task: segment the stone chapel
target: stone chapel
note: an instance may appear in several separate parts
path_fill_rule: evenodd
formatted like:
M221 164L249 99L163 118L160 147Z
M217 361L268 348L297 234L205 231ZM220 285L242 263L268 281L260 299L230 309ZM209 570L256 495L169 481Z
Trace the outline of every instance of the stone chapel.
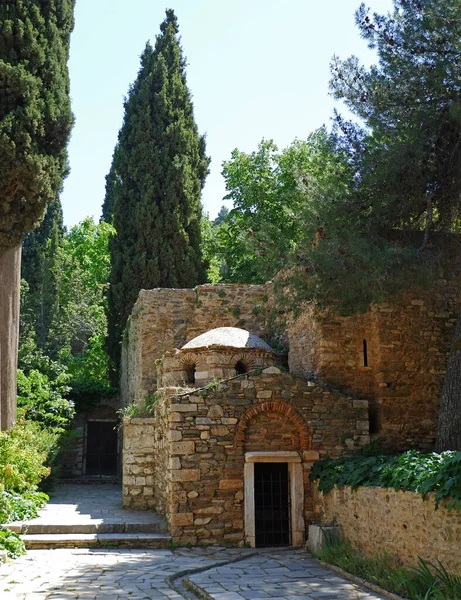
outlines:
M141 414L123 422L123 503L126 508L152 508L166 517L173 540L181 544L221 544L263 546L304 544L308 524L320 520L309 479L312 466L319 459L351 453L377 438L385 446L398 452L409 448L432 449L435 439L438 403L452 333L459 309L459 282L457 277L458 251L452 245L443 249L447 275L436 286L373 307L369 313L348 318L326 313L315 319L308 307L281 331L273 326L278 314L271 295L271 285L204 285L191 290L158 289L141 291L130 318L122 354L122 404L138 404ZM280 352L281 341L288 347L288 353Z

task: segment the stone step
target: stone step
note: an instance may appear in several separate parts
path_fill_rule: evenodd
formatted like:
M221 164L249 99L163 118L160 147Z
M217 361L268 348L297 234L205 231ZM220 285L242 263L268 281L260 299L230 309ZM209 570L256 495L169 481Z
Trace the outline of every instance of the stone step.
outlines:
M72 533L67 534L25 534L21 536L27 549L82 548L118 548L141 549L147 548L152 549L167 548L171 541L171 535L164 533L95 533L91 534L85 533Z
M8 528L14 532L20 534L115 534L120 534L125 533L129 534L148 533L166 533L168 530L166 522L159 517L158 520L151 522L138 523L122 522L102 522L98 521L82 523L32 523L34 522L25 523L17 522L8 524Z

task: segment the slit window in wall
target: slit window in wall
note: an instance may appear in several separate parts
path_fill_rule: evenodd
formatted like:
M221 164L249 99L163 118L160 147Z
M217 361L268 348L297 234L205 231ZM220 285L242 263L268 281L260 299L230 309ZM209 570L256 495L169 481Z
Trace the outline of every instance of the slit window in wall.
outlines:
M363 365L361 366L367 367L369 366L368 361L368 351L367 342L365 338L363 341Z
M186 383L191 384L195 384L196 380L196 365L192 363L187 365L185 370L186 376Z
M248 373L248 368L246 364L242 361L239 360L236 364L235 366L236 374L238 375L242 375Z

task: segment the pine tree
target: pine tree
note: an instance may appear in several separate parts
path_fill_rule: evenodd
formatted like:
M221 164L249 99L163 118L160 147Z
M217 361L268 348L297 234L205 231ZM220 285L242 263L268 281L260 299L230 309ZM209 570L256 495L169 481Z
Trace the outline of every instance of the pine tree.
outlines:
M113 224L117 233L111 241L111 272L108 298L109 310L109 332L108 349L116 369L119 361L121 333L141 288L170 287L182 288L191 287L205 281L200 249L200 227L201 211L200 196L208 170L209 161L205 154L205 140L197 131L190 94L186 83L185 62L179 42L177 18L172 10L167 10L154 49L148 42L141 57L141 68L125 102L124 122L120 131L111 171L114 177L108 179L109 191L106 197L106 208L110 194L114 194Z
M18 337L21 239L25 233L33 230L42 218L47 204L53 200L61 187L63 175L67 167L66 146L73 120L70 108L69 83L67 65L70 37L73 26L74 0L6 0L0 3L0 271L0 407L2 428L10 427L15 418L17 344Z
M362 35L378 53L379 64L368 69L360 65L355 56L345 61L334 59L332 89L367 126L363 129L338 117L338 121L355 168L358 188L353 209L357 216L356 223L367 223L361 228L368 236L370 231L395 227L420 231L420 240L413 252L415 258L422 258L432 231L459 231L461 208L461 90L459 82L459 65L461 58L461 6L458 0L394 0L394 10L388 16L374 15L362 4L356 14L356 20ZM461 434L460 423L461 405L460 350L461 314L456 326L440 403L437 450L461 450ZM381 276L384 288L392 278L385 273ZM393 269L394 273L399 271L397 263Z

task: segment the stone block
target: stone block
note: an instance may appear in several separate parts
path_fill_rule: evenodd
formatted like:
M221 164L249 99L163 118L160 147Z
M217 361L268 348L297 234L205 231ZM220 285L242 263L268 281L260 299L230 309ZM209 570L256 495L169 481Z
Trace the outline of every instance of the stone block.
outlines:
M194 519L193 513L178 513L174 514L169 514L169 524L174 527L184 527L193 525Z
M182 434L180 431L174 430L168 430L166 434L166 439L171 442L178 441L182 439Z
M353 407L356 408L362 408L367 409L369 404L367 400L355 400L357 399L353 400Z
M179 457L173 457L169 459L169 464L168 462L169 468L169 469L176 470L180 469L181 467L181 462Z
M170 405L170 409L171 411L180 412L196 412L197 410L197 404L185 403L174 403Z
M170 472L170 480L173 482L181 482L200 481L200 469L181 469L179 470Z
M212 519L212 517L208 517L204 518L196 518L194 521L194 525L201 526L209 524Z
M272 398L273 392L270 390L259 390L256 395L258 399L267 399Z
M172 442L170 446L170 451L172 455L187 455L195 453L195 442L191 441L179 441L177 442Z
M309 525L308 532L308 546L313 555L318 555L320 551L325 540L332 537L340 538L340 527L332 526Z
M183 416L178 412L171 412L169 415L169 421L172 422L180 422L183 420Z
M220 480L219 485L219 489L222 490L235 489L239 489L243 488L243 480L241 479L229 479L225 480Z
M211 427L211 434L215 436L225 436L229 434L229 430L227 426L222 425L220 426Z
M318 460L319 460L319 453L316 451L310 450L312 451L304 451L303 454L303 460L307 462L312 462Z
M213 407L212 405L208 411L207 416L212 419L219 418L223 416L223 411L222 407L218 405L214 405Z

